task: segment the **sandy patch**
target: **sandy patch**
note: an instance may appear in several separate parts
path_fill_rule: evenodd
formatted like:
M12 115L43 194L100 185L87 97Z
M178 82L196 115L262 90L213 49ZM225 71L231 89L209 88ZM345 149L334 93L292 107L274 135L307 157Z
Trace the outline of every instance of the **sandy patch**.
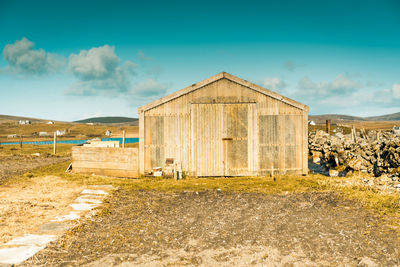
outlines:
M52 220L58 216L72 211L70 205L82 191L83 187L67 181L55 176L47 176L43 177L37 177L21 182L0 186L0 243L4 243L16 237L33 232L38 229L39 226Z

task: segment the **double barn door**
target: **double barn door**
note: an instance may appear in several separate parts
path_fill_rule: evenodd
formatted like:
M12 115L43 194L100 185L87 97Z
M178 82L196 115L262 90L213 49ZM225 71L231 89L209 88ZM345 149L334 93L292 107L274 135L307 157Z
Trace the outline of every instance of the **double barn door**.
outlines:
M255 117L256 103L241 103L239 104L191 104L191 128L192 152L192 168L196 173L197 176L238 176L253 175L256 166L255 147Z

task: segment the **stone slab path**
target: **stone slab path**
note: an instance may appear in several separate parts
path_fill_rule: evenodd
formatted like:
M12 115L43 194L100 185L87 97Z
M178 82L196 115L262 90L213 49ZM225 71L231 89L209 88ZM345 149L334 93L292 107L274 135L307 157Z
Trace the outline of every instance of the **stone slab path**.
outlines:
M74 225L75 221L83 216L92 216L95 214L87 212L101 205L104 199L114 188L110 185L92 185L82 191L80 196L73 203L69 204L73 211L71 211L67 214L58 216L49 222L40 226L38 230L34 233L15 238L7 243L0 245L0 266L6 266L15 264L19 264L33 256L38 252L46 247L49 243L54 241Z

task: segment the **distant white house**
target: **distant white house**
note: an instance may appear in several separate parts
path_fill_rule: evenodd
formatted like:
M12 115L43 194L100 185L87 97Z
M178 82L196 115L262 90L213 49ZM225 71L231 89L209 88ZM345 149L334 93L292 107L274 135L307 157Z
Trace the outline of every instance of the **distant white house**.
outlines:
M19 120L18 124L23 125L27 124L31 124L31 121L29 120Z
M12 135L8 135L7 138L17 138L17 134L10 134Z
M50 136L51 135L47 132L39 132L39 136L42 137Z
M400 137L400 126L394 126L393 129L394 134L399 135Z
M66 134L66 131L64 130L57 130L56 133L57 136L62 136Z
M309 121L309 125L315 126L317 124L313 121Z
M108 129L105 133L106 136L112 136L112 132L109 130Z
M46 123L48 124L54 124L54 122L53 121L49 121L49 122Z

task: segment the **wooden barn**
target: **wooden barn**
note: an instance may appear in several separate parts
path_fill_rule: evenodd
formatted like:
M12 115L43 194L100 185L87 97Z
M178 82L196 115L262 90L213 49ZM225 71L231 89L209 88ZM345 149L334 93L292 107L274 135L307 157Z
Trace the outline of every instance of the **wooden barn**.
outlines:
M167 163L179 164L184 174L191 176L256 176L271 173L290 173L304 174L308 173L307 148L308 106L300 103L252 83L227 73L223 72L212 77L152 102L139 108L139 174L149 173L156 167L164 168Z

